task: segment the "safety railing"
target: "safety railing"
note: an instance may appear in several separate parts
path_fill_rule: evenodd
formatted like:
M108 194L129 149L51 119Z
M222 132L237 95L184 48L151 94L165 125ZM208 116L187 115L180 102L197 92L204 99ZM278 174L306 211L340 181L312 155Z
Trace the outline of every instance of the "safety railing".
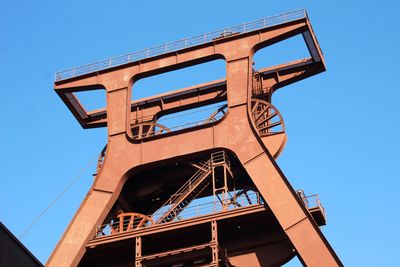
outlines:
M146 133L136 134L131 137L134 139L142 139L147 137L151 137L157 135L159 135L171 132L176 131L187 129L193 127L209 124L219 120L223 118L225 114L219 114L214 117L215 121L210 121L208 118L206 119L190 122L175 126L166 128L169 131L160 131L159 129L155 128L151 131ZM136 125L132 125L133 128Z
M322 204L318 195L316 194L312 194L314 195L307 196L308 205L308 209L310 210L315 209L320 209L324 217L326 217L325 210Z
M192 47L228 37L232 35L237 35L269 27L304 18L307 18L307 12L303 9L293 11L245 23L225 29L207 33L193 37L183 39L173 42L124 55L73 68L57 72L55 76L55 82L87 74L122 65L176 51L183 49Z
M216 197L216 200L200 204L190 205L182 211L179 216L177 216L175 220L182 220L214 213L223 211L230 210L240 207L244 207L246 206L263 204L258 192L248 192L247 196L243 194L237 197L233 200L226 207L226 203L221 203ZM162 214L158 213L154 213L152 217L154 218ZM200 202L200 200L197 201Z
M190 205L176 217L173 221L180 221L193 218L215 213L229 211L238 208L251 206L258 205L263 205L264 203L258 192L251 191L244 195L237 196L234 201L231 201L229 205L225 205L225 204L218 201L212 201L198 204L194 205ZM127 219L122 222L118 221L112 221L109 223L101 225L96 227L96 234L95 238L99 238L103 236L106 236L122 232L114 229L127 229L124 231L129 231L146 227L151 227L158 224L149 221L139 226L141 224L141 220L137 218L134 222L130 219ZM158 212L154 214L153 213L152 218L157 221L153 218L160 217L163 215Z
M230 163L229 158L225 151L218 151L220 152L215 152L211 154L211 164L213 165L224 164L224 163L229 167L230 167Z
M304 206L308 209L309 205L307 198L307 196L306 196L304 191L301 189L297 190L296 191L296 192L298 196L302 202Z
M319 198L318 194L314 194L312 195L306 196L303 190L299 189L301 190L296 190L298 196L304 205L307 209L308 210L316 209L320 209L324 217L325 217L325 210Z

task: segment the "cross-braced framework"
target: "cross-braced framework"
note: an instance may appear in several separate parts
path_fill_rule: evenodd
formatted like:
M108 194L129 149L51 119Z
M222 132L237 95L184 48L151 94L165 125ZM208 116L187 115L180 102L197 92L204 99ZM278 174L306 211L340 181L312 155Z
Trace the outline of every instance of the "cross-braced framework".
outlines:
M99 156L95 182L48 261L49 266L280 266L297 256L305 266L343 266L318 227L326 224L325 211L317 195L306 196L303 190L294 190L275 161L286 144L286 134L283 116L271 102L273 93L278 89L324 71L324 58L305 11L298 10L145 50L56 73L55 90L84 128L108 127L108 143ZM226 63L226 77L221 79L137 100L131 100L132 86L140 79L210 61L223 58ZM310 56L286 63L257 70L253 69L253 55L260 49L297 35L302 35ZM107 96L107 107L88 112L78 99L76 92L104 89ZM182 112L189 114L210 105L214 106L208 116L178 125L164 124L166 115L178 122Z

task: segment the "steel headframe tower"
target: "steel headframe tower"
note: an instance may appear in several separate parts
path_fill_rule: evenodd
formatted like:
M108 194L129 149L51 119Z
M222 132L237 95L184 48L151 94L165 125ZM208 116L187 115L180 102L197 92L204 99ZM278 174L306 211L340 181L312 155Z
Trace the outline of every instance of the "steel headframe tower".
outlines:
M306 197L303 191L294 191L275 161L286 143L286 134L281 114L271 103L271 96L277 89L319 73L325 70L324 58L304 9L252 22L107 60L56 73L55 90L84 128L108 127L108 144L101 154L94 183L90 190L48 261L46 266L276 266L284 264L297 255L305 266L343 266L319 228L325 221L325 213L317 196ZM226 78L135 101L131 101L132 85L140 79L210 61L222 58L226 63ZM253 70L253 55L258 50L296 35L302 35L309 51L309 57L285 64L258 70ZM199 121L171 128L161 122L164 116L216 103L223 103L210 116ZM89 112L81 104L74 92L105 89L107 100L106 108Z

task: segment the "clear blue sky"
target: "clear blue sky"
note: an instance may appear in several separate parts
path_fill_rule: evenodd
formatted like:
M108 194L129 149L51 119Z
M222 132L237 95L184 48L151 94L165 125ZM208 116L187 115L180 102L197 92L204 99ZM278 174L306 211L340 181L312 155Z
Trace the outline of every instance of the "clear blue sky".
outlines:
M277 93L274 103L282 113L287 127L288 143L278 162L295 188L303 188L308 193L319 193L327 212L329 224L322 230L346 266L400 266L398 241L400 237L399 226L400 151L399 138L399 53L400 5L398 1L154 1L42 1L0 0L0 179L0 220L18 237L25 229L92 159L96 157L106 142L106 129L83 130L53 90L54 73L59 70L100 60L164 43L299 8L306 8L325 56L328 71L283 89ZM91 174L96 171L94 165L83 176L46 214L21 240L42 262L46 261L85 195L93 180Z

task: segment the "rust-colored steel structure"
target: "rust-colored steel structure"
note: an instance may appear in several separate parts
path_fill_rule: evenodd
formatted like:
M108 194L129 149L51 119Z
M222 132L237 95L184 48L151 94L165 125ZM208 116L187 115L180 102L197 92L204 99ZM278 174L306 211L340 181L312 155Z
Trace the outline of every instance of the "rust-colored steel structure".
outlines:
M303 191L293 189L275 161L286 144L286 135L282 115L271 103L272 94L280 88L319 73L325 71L324 59L305 10L298 10L195 37L61 72L56 74L55 90L84 128L108 127L108 143L100 155L94 183L48 261L47 266L281 266L297 255L305 266L342 266L341 262L318 227L325 224L325 213L317 195L307 197ZM226 78L142 99L131 101L132 87L139 79L211 61L222 58L226 63ZM257 70L253 70L253 56L257 50L301 34L309 51L309 57L280 65ZM162 123L163 116L179 113L217 103L221 104L204 119L177 127L170 127ZM76 92L105 89L107 101L106 108L88 112L78 99Z

